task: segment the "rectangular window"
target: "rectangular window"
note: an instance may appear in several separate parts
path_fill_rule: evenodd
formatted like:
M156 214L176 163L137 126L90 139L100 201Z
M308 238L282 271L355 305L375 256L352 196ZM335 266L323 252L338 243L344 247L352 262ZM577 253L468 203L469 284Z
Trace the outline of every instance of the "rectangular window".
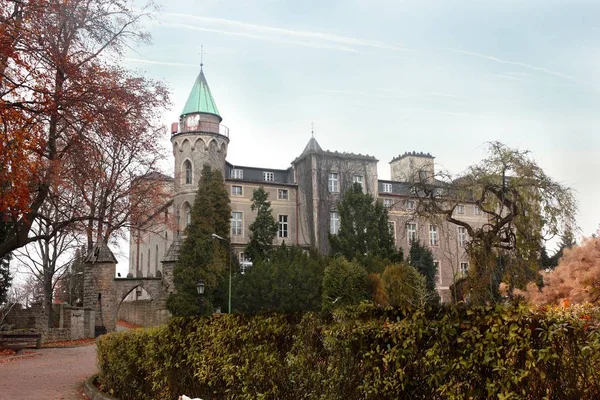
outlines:
M335 193L339 192L339 174L337 173L329 173L328 176L328 188L330 193Z
M413 200L408 200L407 199L406 204L407 209L412 210L416 209L415 208L415 201Z
M386 193L392 193L392 184L390 183L383 183L383 192Z
M239 169L232 169L231 172L231 178L234 179L243 179L243 170Z
M242 186L234 185L232 187L232 195L242 195Z
M353 183L358 183L359 185L360 183L361 189L362 187L364 191L363 180L363 176L361 175L354 175L353 178Z
M438 244L438 235L437 226L433 225L430 225L429 233L430 239L430 245L433 246L437 246Z
M435 268L436 274L434 280L438 282L439 286L440 284L441 286L442 282L441 265L439 261L435 260L434 261L433 263Z
M284 200L288 200L289 196L288 190L286 189L279 189L278 192L278 199Z
M242 235L242 219L243 215L242 212L234 211L232 212L231 225L231 235Z
M336 212L331 211L330 216L330 233L333 234L337 234L339 230L340 224L339 214Z
M409 244L411 244L415 241L417 240L417 225L413 223L408 223L407 226L407 236Z
M393 200L391 199L385 199L384 198L383 203L386 208L392 208L393 204Z
M465 214L465 208L464 204L458 204L456 208L457 215L458 214Z
M279 222L278 237L283 238L287 238L288 236L288 215L279 215Z
M465 247L467 238L467 234L466 229L465 227L458 227L458 240L459 246L464 247Z
M468 274L468 263L466 262L460 262L459 271L461 277L466 277Z
M272 172L263 172L263 180L269 182L273 182L274 180L274 173Z
M390 231L392 234L395 242L396 238L396 231L395 226L396 226L394 221L390 221L388 222Z
M474 207L474 215L481 215L481 213L482 213L480 208L476 205Z

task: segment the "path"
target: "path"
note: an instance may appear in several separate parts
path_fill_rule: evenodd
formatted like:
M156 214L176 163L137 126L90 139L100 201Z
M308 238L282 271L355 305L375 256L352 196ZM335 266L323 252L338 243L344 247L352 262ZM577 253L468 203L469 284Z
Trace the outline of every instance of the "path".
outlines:
M86 398L82 396L83 381L97 372L96 363L96 345L89 345L72 348L54 348L34 350L42 354L34 357L25 358L4 363L0 363L0 400L81 400Z

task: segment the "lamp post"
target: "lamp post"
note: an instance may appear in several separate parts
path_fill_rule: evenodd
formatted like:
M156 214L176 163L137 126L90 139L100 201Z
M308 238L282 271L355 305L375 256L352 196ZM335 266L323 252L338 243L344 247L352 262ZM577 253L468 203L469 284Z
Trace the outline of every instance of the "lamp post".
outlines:
M202 313L203 297L205 289L205 284L203 280L203 279L200 278L197 283L196 287L198 295L198 299L200 308L200 316Z
M231 252L232 254L231 244L228 240L220 236L215 233L211 234L211 236L214 239L226 242L228 244L229 250L229 283L228 304L228 313L231 314L231 297L232 289L231 291L232 279L232 257Z

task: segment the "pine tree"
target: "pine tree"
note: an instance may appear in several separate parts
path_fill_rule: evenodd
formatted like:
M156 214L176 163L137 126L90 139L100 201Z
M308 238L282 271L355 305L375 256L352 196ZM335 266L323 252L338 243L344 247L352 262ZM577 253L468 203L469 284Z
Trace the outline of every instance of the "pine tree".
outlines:
M250 232L250 239L246 251L247 255L254 263L265 258L272 248L273 241L277 235L278 227L277 223L272 215L271 203L267 200L269 195L262 186L252 192L253 193L251 209L257 213L256 218L249 228Z
M337 235L329 235L332 255L340 255L349 260L356 260L368 266L382 264L374 260L386 260L394 262L402 261L402 253L397 251L395 247L393 233L390 228L388 212L381 202L375 202L371 195L363 193L361 185L356 183L345 192L343 198L337 207L340 217L340 228Z
M439 300L436 290L435 278L437 273L438 272L434 263L433 255L429 248L424 246L417 240L412 242L409 253L409 264L419 273L425 277L426 289L429 294L431 294L431 300L434 301Z
M201 312L196 287L197 283L201 278L205 284L202 309L203 313L210 313L216 307L225 308L225 297L219 288L228 275L229 258L228 251L222 243L213 239L211 235L215 233L224 238L229 238L229 220L231 213L228 194L225 189L222 174L218 171L211 170L206 164L203 168L198 190L191 212L191 223L186 227L184 239L178 260L174 269L174 283L176 292L170 295L167 301L167 306L173 315L181 316L196 315Z

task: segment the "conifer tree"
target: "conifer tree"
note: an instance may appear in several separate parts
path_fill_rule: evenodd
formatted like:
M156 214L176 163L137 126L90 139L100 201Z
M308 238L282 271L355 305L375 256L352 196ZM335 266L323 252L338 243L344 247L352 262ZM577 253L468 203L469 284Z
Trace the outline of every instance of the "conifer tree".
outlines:
M426 289L430 295L431 301L435 301L439 299L437 295L435 281L435 277L438 271L435 266L433 255L429 248L423 246L418 240L414 240L411 245L409 255L409 264L418 272L425 277Z
M271 204L268 200L268 194L262 186L253 191L251 210L257 213L256 218L249 228L250 232L250 240L246 250L247 256L254 262L264 259L271 250L273 241L277 235L278 225L272 214Z
M381 202L375 202L373 196L363 193L361 185L356 183L347 190L337 207L340 217L340 228L337 235L329 235L332 255L340 255L349 260L357 260L364 264L370 264L373 258L395 262L402 261L402 253L396 251L393 234L390 229L388 212Z
M201 278L205 284L205 293L203 297L202 313L210 313L216 307L225 308L224 297L218 289L227 276L228 266L228 250L218 241L211 239L213 233L225 238L229 238L229 220L231 213L229 196L225 188L222 174L218 171L211 170L210 166L204 165L197 193L191 212L191 223L187 226L179 257L174 269L174 283L176 292L170 295L166 305L173 315L181 316L196 315L200 313L200 305L198 298L196 285Z

